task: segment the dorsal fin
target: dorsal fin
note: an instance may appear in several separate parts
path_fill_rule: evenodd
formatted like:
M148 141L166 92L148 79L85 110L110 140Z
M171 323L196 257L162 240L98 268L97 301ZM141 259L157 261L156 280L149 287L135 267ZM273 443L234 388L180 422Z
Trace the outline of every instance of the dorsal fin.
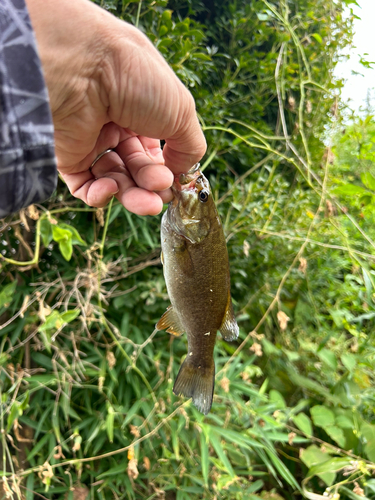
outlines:
M239 334L239 328L235 318L233 308L231 296L229 290L228 296L228 300L226 310L222 324L219 330L224 340L228 341L232 341L237 339Z
M156 330L165 330L175 336L181 336L185 331L180 322L178 317L173 308L173 306L169 306L156 325Z

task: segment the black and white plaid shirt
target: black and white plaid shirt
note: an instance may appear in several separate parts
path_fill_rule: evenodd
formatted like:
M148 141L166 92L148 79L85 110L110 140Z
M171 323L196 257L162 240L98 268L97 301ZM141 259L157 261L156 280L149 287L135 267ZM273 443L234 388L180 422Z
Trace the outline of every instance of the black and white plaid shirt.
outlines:
M33 203L44 201L51 195L55 188L57 180L57 174L54 150L54 132L48 97L34 35L24 0L0 0L0 219L5 216Z

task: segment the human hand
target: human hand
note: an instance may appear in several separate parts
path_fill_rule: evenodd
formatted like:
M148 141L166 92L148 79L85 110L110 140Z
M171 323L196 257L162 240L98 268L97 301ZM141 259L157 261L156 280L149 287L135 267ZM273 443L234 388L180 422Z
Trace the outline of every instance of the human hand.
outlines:
M201 159L206 149L206 143L196 115L194 100L189 92L178 79L160 54L140 31L128 24L117 19L88 0L26 0L35 33L49 94L55 130L55 139L58 168L73 195L91 206L104 207L113 195L129 210L140 215L154 215L161 211L163 202L168 202L173 197L170 188L175 174L186 171ZM89 169L97 157L108 148L116 150L103 156ZM167 141L162 152L160 145L160 139Z

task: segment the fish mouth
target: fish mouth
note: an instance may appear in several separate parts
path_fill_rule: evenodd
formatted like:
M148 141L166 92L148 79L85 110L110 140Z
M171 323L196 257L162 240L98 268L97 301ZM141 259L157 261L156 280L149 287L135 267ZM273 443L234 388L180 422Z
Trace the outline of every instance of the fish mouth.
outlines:
M184 190L193 189L195 188L196 181L201 174L200 169L200 163L196 163L187 173L183 173L175 176L174 183L172 187L172 190L175 195L180 191Z

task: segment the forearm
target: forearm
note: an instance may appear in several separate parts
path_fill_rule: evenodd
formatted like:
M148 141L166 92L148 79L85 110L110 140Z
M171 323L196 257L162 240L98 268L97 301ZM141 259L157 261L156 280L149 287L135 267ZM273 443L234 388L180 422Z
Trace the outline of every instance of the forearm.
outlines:
M56 185L57 176L54 153L53 128L47 93L33 33L28 16L26 6L19 1L6 0L0 3L0 219L5 216L35 202L43 201L50 196Z

